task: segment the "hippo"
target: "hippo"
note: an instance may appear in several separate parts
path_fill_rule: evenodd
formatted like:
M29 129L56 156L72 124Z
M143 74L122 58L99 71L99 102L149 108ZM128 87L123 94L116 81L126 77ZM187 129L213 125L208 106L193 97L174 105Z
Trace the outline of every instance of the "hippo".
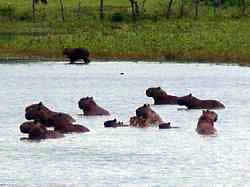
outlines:
M90 130L88 128L78 124L73 124L68 121L65 117L63 113L57 113L56 115L52 116L52 118L48 120L53 127L54 125L54 130L61 133L74 133L72 132L80 133L89 132Z
M28 134L28 139L33 140L50 139L61 138L65 136L62 133L50 130L47 130L44 125L37 124L33 126L30 130Z
M90 53L89 53L88 49L84 48L65 48L63 51L63 55L67 57L68 59L69 57L70 63L71 64L75 63L75 61L83 59L85 63L86 64L90 63L89 57Z
M178 97L177 96L169 95L160 87L151 87L146 90L146 94L148 97L152 97L154 100L154 104L157 105L177 105L177 101Z
M87 116L102 115L110 115L110 112L101 107L97 105L93 98L94 97L84 97L80 99L78 103L79 108L83 110L83 114Z
M40 122L46 126L49 127L53 126L48 122L49 118L51 121L52 117L52 116L56 115L58 112L51 111L50 109L45 106L44 106L42 102L37 103L39 104L33 104L25 108L25 118L28 120L36 120ZM69 123L75 122L75 118L74 120L70 115L65 113L60 113L65 116L65 120L67 119Z
M115 120L108 120L104 122L104 127L110 127L114 128L119 127L128 127L129 125L122 124L124 123L116 120L118 119L113 119Z
M216 129L214 127L214 122L216 122L218 118L218 115L213 111L205 110L207 111L203 110L202 113L202 114L199 119L198 122L196 130L197 133L200 134L208 135L216 133Z
M144 105L136 109L136 116L131 117L130 120L130 126L137 127L141 127L141 128L158 125L164 123L165 123L161 118L156 112L152 110L149 104L144 104Z
M177 101L178 105L185 106L189 109L221 109L225 108L224 104L216 100L201 100L193 96L191 94L181 97L179 97Z

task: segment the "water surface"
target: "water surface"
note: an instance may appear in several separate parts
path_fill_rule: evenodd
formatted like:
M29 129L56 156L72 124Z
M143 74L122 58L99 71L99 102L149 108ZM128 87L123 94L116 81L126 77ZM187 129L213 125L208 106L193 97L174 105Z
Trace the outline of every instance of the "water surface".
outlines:
M250 117L249 112L250 102L250 69L245 67L203 64L146 63L116 62L103 63L94 62L87 66L67 65L60 63L48 62L44 63L29 63L25 64L9 63L0 64L1 71L0 76L0 94L1 100L0 111L0 158L1 162L0 179L0 184L31 186L170 186L201 186L224 185L237 186L250 185L250 158L248 154L250 150ZM217 110L219 119L216 125L219 135L215 137L198 135L195 131L198 118L201 114L201 110L178 110L179 106L151 106L164 120L170 121L172 125L182 127L178 129L160 130L156 128L141 129L131 128L119 128L113 129L103 128L103 121L115 118L128 123L129 117L135 115L135 109L145 103L153 104L153 100L145 96L145 89L154 86L160 86L170 94L181 96L192 92L194 96L202 98L217 99L223 102L226 106L226 110ZM26 106L40 101L53 110L71 114L77 121L91 129L91 133L81 134L67 134L64 139L46 140L39 143L20 141L19 139L25 136L19 132L19 125L25 121L24 110ZM111 111L112 115L104 117L86 117L77 115L81 113L77 103L81 97L93 96L98 104Z

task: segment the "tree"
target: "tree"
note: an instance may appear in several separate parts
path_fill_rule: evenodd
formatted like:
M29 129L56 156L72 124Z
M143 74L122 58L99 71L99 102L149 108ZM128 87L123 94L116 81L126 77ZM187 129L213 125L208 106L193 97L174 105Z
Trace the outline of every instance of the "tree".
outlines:
M32 16L34 21L35 19L35 5L39 3L40 2L44 4L48 4L48 0L32 0Z

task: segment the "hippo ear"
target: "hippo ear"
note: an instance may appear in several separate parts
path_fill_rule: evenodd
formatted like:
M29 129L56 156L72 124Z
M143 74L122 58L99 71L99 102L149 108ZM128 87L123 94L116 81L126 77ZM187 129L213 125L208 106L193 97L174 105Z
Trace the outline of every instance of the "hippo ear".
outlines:
M147 107L150 107L149 103L148 105L147 103Z
M112 121L117 122L117 119L116 118Z
M44 104L41 102L39 102L38 105L41 106Z
M147 104L144 104L143 107L147 107Z
M192 93L191 93L187 96L192 96Z
M202 110L202 114L205 114L206 111L204 110Z
M157 87L157 89L161 89L161 87Z

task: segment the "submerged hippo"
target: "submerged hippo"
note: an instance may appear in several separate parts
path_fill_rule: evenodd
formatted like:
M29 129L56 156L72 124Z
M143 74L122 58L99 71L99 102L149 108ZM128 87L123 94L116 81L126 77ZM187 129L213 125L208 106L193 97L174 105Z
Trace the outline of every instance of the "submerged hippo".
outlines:
M83 114L87 116L100 115L110 115L109 111L108 111L96 104L96 103L93 98L94 97L84 97L80 99L78 103L79 108L83 110Z
M119 127L128 127L129 125L122 124L124 123L116 120L118 119L113 119L115 120L108 120L104 122L104 127L110 127L114 128Z
M222 109L226 107L220 102L216 100L201 100L193 96L191 94L181 97L179 97L177 101L178 105L185 106L189 109Z
M41 102L37 104L33 104L25 108L25 118L28 120L35 120L40 122L46 126L49 127L54 126L49 123L49 118L50 120L54 117L53 116L57 114L59 112L55 112L51 110L45 106L44 106L42 102ZM75 121L70 115L65 113L60 113L65 116L65 120L68 120L69 123L75 122Z
M78 60L84 60L85 64L91 63L90 62L89 57L90 53L89 53L88 49L84 48L65 48L63 51L63 55L70 59L70 62L71 64Z
M216 133L216 129L214 127L214 122L216 122L218 117L216 113L213 111L205 110L207 111L202 111L202 114L199 119L198 122L196 130L197 133L201 134L208 135Z
M152 97L154 100L154 104L157 105L166 105L164 104L173 105L177 105L177 101L178 97L176 96L169 95L160 87L151 87L153 88L149 88L146 90L146 94L148 97Z
M62 133L74 133L72 132L80 133L89 132L90 130L88 128L78 124L73 124L68 121L65 117L63 113L58 113L51 118L53 119L49 119L50 123L53 127L54 125L54 130L59 132Z
M131 117L130 120L130 126L136 127L140 127L142 128L152 126L157 126L163 123L165 123L158 114L154 111L152 109L149 104L144 104L144 105L136 109L136 116Z

